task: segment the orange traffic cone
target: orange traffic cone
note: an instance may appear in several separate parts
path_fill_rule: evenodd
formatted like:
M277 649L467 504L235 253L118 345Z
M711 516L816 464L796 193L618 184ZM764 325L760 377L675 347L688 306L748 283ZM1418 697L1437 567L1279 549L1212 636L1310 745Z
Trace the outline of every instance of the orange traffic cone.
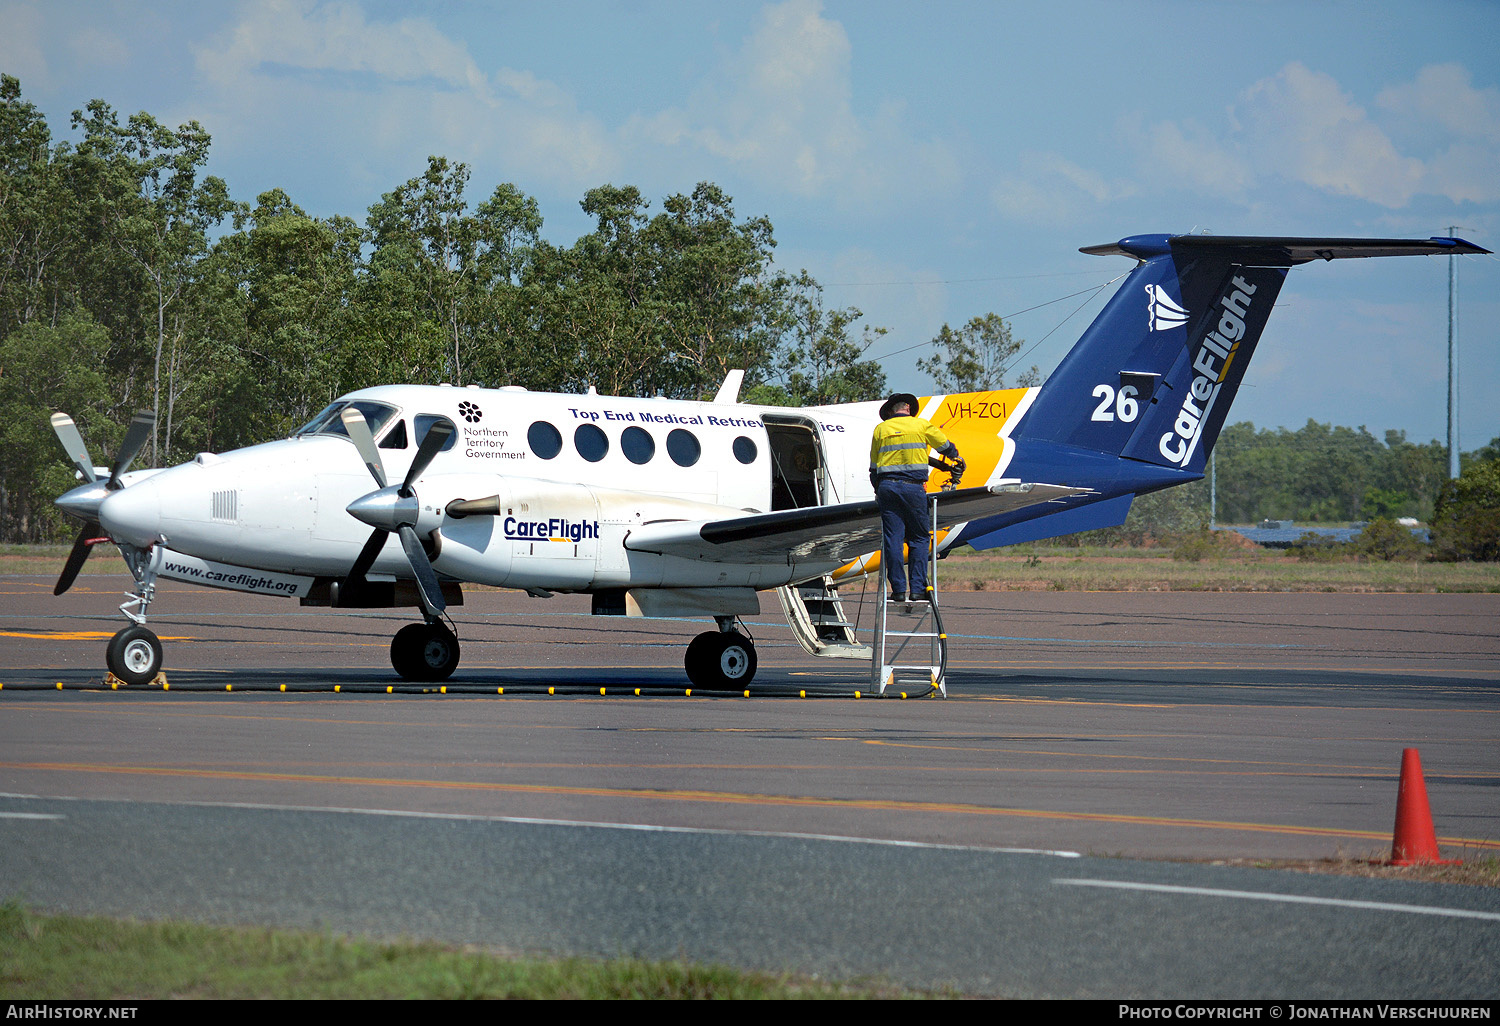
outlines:
M1424 864L1458 864L1457 860L1441 860L1423 777L1418 750L1406 747L1403 751L1391 858L1388 864L1401 866Z

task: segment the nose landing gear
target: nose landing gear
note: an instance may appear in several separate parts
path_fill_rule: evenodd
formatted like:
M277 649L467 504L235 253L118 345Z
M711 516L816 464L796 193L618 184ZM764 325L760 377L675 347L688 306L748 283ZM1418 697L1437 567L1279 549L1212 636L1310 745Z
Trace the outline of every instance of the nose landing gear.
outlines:
M118 608L133 624L116 633L107 645L106 663L110 672L119 682L129 685L147 684L157 680L161 673L163 660L163 648L157 636L145 626L147 610L154 596L155 584L163 563L164 549L160 543L145 549L120 541L118 546L136 583L136 591Z
M142 625L135 624L119 631L111 639L107 648L106 659L109 670L117 679L126 684L133 685L146 684L156 679L161 670L163 658L162 644L154 633Z

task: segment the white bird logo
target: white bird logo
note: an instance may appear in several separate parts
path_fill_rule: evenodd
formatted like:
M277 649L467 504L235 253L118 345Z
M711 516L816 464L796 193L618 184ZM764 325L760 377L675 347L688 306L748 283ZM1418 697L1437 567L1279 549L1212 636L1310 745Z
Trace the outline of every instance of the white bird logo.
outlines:
M1188 318L1188 311L1169 296L1163 288L1153 284L1149 284L1144 287L1148 297L1148 326L1151 331L1168 330L1183 326Z

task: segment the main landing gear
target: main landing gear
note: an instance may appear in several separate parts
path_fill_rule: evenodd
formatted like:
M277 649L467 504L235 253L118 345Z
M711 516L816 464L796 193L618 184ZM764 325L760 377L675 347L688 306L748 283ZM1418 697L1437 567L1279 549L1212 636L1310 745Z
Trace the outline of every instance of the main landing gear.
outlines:
M691 642L685 654L685 670L694 686L707 690L732 690L748 687L755 675L758 663L753 640L734 628L735 617L716 617L720 629L702 633Z
M420 682L435 682L447 679L457 667L460 655L460 647L455 634L448 626L440 621L407 625L397 632L391 644L391 662L397 673L405 680Z

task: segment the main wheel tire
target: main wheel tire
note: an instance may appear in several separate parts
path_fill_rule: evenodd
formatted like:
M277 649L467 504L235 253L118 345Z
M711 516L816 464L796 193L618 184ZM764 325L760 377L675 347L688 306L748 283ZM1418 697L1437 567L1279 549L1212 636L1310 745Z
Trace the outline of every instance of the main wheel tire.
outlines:
M107 664L110 671L116 678L130 685L145 684L155 679L161 669L163 658L162 646L156 635L144 626L134 625L117 632L111 639L107 648Z
M731 690L747 687L753 680L758 664L753 641L736 631L725 632L711 631L698 635L689 646L685 655L685 669L690 680L695 686L708 690Z
M391 646L391 659L393 667L403 679L424 682L434 682L447 679L457 667L461 655L457 637L444 624L408 624L395 634Z

